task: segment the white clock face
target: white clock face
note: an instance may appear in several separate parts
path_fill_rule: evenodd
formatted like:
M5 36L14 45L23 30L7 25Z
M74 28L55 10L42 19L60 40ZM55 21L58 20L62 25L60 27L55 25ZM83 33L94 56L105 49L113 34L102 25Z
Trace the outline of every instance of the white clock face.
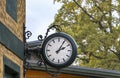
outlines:
M45 48L45 54L48 60L53 63L56 64L63 64L67 62L71 57L73 49L72 51L72 48L71 43L66 39L62 37L53 37L55 38L50 39L46 45Z

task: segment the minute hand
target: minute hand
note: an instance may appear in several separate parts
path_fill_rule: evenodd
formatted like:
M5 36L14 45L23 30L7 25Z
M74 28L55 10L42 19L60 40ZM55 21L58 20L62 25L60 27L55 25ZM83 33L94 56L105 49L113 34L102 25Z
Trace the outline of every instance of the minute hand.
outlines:
M61 49L62 50L61 48L65 42L64 40L61 45L57 51L56 50L57 55Z

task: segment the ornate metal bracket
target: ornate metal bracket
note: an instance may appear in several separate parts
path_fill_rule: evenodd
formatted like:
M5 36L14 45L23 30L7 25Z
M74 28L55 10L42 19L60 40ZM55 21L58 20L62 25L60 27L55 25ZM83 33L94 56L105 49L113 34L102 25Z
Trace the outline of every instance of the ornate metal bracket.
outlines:
M45 37L43 39L43 36L41 35L38 36L38 40L29 42L26 42L26 40L30 38L32 35L33 34L29 31L25 31L25 27L24 30L24 38L25 52L25 68L30 68L31 65L29 64L38 64L36 65L40 66L44 63L43 62L41 54L41 48L43 41L43 40L47 38L48 34L50 31L50 29L56 29L59 33L61 31L60 26L58 29L58 25L51 25L47 30Z
M62 29L58 28L58 25L51 25L47 30L45 37L43 39L43 36L41 35L38 36L38 40L29 42L27 42L27 38L28 40L32 35L32 34L30 31L26 31L24 27L24 32L23 30L24 34L24 45L25 51L24 56L25 54L24 65L25 72L27 68L28 69L29 69L34 65L38 67L39 67L43 65L45 66L47 72L51 75L54 75L55 76L57 73L55 73L55 75L54 74L54 73L49 72L47 68L47 66L43 59L42 58L41 51L42 53L42 44L44 40L45 39L46 39L51 28L52 29L56 29L59 33L61 30Z
M33 34L29 31L25 31L25 36L24 34L25 39L24 42L25 40L24 46L25 44L25 56L24 65L25 69L29 69L31 66L31 64L38 64L36 65L41 66L42 65L42 61L41 58L42 58L40 54L41 50L41 45L42 41L40 42L41 41L36 41L26 42L28 38L29 39L32 35ZM37 45L36 46L36 44L37 44Z

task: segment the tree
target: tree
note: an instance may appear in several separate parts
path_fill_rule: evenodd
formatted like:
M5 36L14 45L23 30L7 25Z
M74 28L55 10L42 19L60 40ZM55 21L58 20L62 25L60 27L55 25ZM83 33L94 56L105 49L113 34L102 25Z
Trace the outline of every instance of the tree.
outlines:
M80 67L81 66L86 66L94 68L101 68L114 69L118 70L120 69L119 64L120 66L120 7L120 0L55 0L53 1L62 3L62 6L58 12L55 16L54 24L58 24L62 29L62 31L72 35L76 41L79 47L78 48L78 55L79 59L78 59Z

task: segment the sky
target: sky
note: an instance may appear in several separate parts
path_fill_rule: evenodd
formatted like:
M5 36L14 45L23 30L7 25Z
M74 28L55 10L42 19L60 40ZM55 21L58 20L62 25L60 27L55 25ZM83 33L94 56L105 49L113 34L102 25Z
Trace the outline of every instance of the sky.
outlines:
M56 13L57 13L61 6L61 5L60 3L56 3L54 4L53 0L26 0L26 31L28 30L32 32L32 35L28 41L32 41L37 40L38 35L40 35L40 34L44 36L46 32L49 25L54 21L54 17ZM54 31L51 31L50 34L54 33Z

